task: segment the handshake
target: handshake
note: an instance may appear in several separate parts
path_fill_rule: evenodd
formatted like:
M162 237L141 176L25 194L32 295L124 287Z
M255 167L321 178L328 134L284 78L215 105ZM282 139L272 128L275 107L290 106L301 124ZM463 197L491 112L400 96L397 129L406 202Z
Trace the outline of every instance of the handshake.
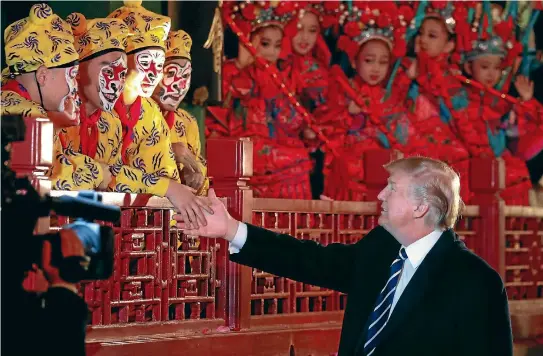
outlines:
M214 189L210 189L207 197L196 197L198 200L198 204L201 208L200 213L197 217L189 216L184 212L174 215L173 219L177 222L176 225L179 229L183 230L185 234L205 237L218 238L223 238L229 241L232 241L238 229L239 221L235 220L228 212L222 201L216 195Z

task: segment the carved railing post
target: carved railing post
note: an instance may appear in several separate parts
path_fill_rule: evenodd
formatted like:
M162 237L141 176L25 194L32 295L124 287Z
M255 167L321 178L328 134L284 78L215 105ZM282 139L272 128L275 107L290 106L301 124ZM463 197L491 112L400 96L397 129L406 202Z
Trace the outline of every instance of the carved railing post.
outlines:
M505 167L502 159L484 158L470 158L470 185L473 195L470 204L479 206L479 215L481 220L476 233L475 246L470 246L479 256L483 258L505 279L505 227L504 204L503 200L499 197L499 192L505 187Z
M248 139L208 139L207 144L208 174L212 181L212 185L218 196L226 198L228 211L236 219L247 222L252 222L252 192L247 183L253 172L253 143ZM224 261L227 265L227 324L231 329L236 330L249 327L250 311L251 269L229 261L228 252L228 244L221 245L221 252L220 256L224 256Z
M24 120L26 128L24 141L12 143L11 163L11 167L18 177L22 177L27 176L31 183L41 196L51 191L51 183L49 179L46 175L47 170L52 166L54 155L53 149L54 127L53 123L47 118L28 118ZM35 229L36 233L45 233L49 232L49 217L45 217L39 219Z
M402 154L398 151L394 150L376 149L374 150L369 150L363 154L364 173L365 177L364 182L367 188L366 199L368 201L377 201L377 197L381 190L386 186L389 175L387 171L382 166L393 160L401 158Z

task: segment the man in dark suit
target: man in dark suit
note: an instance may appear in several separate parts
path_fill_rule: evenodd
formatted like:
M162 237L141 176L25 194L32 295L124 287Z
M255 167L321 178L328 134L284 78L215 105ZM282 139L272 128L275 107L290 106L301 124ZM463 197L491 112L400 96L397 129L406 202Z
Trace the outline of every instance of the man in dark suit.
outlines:
M452 229L461 210L459 177L451 168L442 162L420 157L412 157L392 162L385 167L390 173L387 187L377 196L382 202L379 226L371 231L360 241L354 245L332 244L324 247L312 241L304 241L233 220L211 190L210 195L215 214L207 217L208 226L192 230L190 224L178 223L188 234L213 237L223 237L230 242L231 260L291 279L348 293L348 304L345 312L338 355L404 356L472 355L483 356L512 355L512 334L506 293L500 276L484 261L466 248Z

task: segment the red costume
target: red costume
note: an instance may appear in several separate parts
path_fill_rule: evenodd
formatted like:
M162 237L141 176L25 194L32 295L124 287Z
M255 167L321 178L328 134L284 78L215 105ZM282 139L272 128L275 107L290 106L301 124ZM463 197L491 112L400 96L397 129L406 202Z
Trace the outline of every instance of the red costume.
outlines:
M328 155L325 164L325 195L333 199L342 200L364 200L364 190L363 153L371 149L383 149L394 148L406 153L416 152L417 136L396 96L393 96L384 102L385 90L381 83L372 86L368 84L357 74L350 82L339 68L335 67L330 75L329 98L327 105L320 107L315 115L329 140L334 141L340 156L334 158ZM338 47L347 53L353 63L362 45L371 40L382 40L389 46L392 56L402 56L405 49L403 38L405 26L410 20L409 15L413 13L397 6L392 2L381 2L377 3L367 3L366 7L345 15L342 19L342 23L345 35L338 40ZM372 25L359 26L363 23Z
M213 111L224 127L226 126L225 135L231 137L252 137L254 157L253 176L250 181L256 197L311 199L309 176L312 165L307 151L300 137L305 125L302 118L289 102L288 98L272 79L270 70L262 66L261 61L257 61L236 73L236 67L229 64L228 74L231 78L230 91L224 95L231 98L232 106L226 110ZM234 16L236 24L247 35L251 32L269 25L283 27L288 21L293 10L292 4L282 3L275 7L266 2L262 8L260 3L249 4L234 2L226 2L223 8L223 16ZM292 81L285 77L281 79L290 90L294 88ZM268 14L272 20L267 20ZM268 63L269 67L276 65Z

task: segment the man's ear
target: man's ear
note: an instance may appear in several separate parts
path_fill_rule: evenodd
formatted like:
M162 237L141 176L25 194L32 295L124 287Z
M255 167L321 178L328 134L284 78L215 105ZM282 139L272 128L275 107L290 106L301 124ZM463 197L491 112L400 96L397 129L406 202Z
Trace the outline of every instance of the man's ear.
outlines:
M36 70L36 79L38 83L40 86L44 86L46 82L51 74L51 72L43 65Z
M454 41L450 40L449 40L445 46L444 49L445 52L449 54L454 50L455 46L455 45Z
M416 206L413 213L415 218L418 219L423 218L429 211L429 205L421 204L420 204Z

